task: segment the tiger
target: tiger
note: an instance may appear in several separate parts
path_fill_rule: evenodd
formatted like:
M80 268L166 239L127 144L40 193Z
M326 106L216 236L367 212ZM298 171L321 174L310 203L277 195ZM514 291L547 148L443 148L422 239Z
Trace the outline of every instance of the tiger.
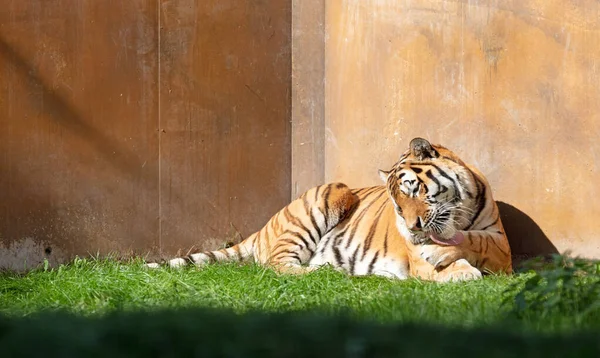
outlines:
M407 149L389 170L377 170L384 185L350 189L346 184L339 182L321 185L309 189L278 212L258 231L236 245L221 250L191 253L185 257L177 257L167 261L167 266L179 267L191 264L199 267L214 262L237 261L243 262L251 260L281 273L304 274L328 265L353 276L377 275L397 279L416 278L440 282L475 280L491 273L512 274L511 250L489 182L478 169L464 162L452 151L441 145L434 145L425 139L417 137L411 140ZM149 263L147 267L160 268L160 263Z

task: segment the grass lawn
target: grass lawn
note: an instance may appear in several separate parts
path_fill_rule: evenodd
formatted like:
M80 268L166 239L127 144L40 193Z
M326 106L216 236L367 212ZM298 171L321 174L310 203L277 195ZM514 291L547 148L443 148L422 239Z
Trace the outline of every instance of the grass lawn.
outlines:
M580 349L580 356L599 352L600 317L596 314L582 315L578 309L596 309L593 305L583 307L571 291L561 294L559 300L572 300L574 305L557 305L556 300L545 301L534 310L528 311L529 301L514 301L515 293L505 293L512 284L523 284L534 275L488 276L483 280L461 283L441 284L416 280L399 281L376 277L351 277L327 268L302 276L278 275L271 270L252 265L220 264L202 268L146 270L139 261L124 263L108 260L77 260L73 263L50 270L39 270L23 275L0 273L0 312L4 318L0 323L0 347L19 341L19 331L25 338L33 336L56 343L55 335L78 337L80 332L86 332L88 341L64 345L78 352L100 340L104 350L94 352L106 357L108 347L119 347L117 343L107 343L119 331L121 335L133 335L135 353L143 354L143 344L157 345L161 338L147 342L144 337L163 337L165 349L178 338L184 343L174 345L180 351L165 350L164 355L184 353L185 339L207 342L202 347L206 353L219 345L222 356L254 356L255 345L259 344L265 356L287 356L274 341L289 340L292 346L303 339L337 343L336 347L346 347L348 334L356 336L360 346L373 354L356 356L381 356L382 352L407 355L436 356L464 340L466 345L484 350L493 342L513 342L497 350L503 356L562 352L556 342L569 342ZM231 347L232 342L246 341L253 337L252 344L245 344L245 355ZM299 345L302 356L312 356L307 345ZM224 354L218 341L232 349L230 354ZM424 337L437 337L429 344ZM591 302L595 299L591 296L584 299ZM521 306L518 316L514 308Z

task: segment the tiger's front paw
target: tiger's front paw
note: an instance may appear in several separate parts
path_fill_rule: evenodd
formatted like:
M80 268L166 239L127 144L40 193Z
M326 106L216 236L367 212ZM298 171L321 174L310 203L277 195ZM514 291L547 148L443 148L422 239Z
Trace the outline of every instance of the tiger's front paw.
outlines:
M476 268L470 265L467 260L463 259L459 259L448 266L439 272L437 279L438 282L453 282L475 280L482 278L482 273Z
M435 244L430 244L426 245L421 246L420 256L425 260L432 265L437 269L439 268L446 267L460 258L460 252L454 247L446 247Z

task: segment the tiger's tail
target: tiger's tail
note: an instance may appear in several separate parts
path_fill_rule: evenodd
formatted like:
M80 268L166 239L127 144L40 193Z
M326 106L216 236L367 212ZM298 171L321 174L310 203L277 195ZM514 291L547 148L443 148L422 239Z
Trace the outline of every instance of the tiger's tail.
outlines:
M184 266L191 264L198 266L202 266L206 264L217 262L244 262L254 258L254 246L253 244L255 233L239 243L228 248L213 251L193 252L184 257L179 257L171 259L166 262L166 265L175 268ZM156 268L160 267L160 263L148 263L147 266L151 268Z

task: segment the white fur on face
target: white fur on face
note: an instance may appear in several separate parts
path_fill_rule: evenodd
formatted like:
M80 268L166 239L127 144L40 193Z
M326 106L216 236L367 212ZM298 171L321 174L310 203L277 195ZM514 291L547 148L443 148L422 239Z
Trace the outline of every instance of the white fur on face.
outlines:
M420 182L418 178L414 172L409 170L404 170L399 173L404 174L400 180L399 186L401 191L406 195L410 197L417 196L420 188Z

